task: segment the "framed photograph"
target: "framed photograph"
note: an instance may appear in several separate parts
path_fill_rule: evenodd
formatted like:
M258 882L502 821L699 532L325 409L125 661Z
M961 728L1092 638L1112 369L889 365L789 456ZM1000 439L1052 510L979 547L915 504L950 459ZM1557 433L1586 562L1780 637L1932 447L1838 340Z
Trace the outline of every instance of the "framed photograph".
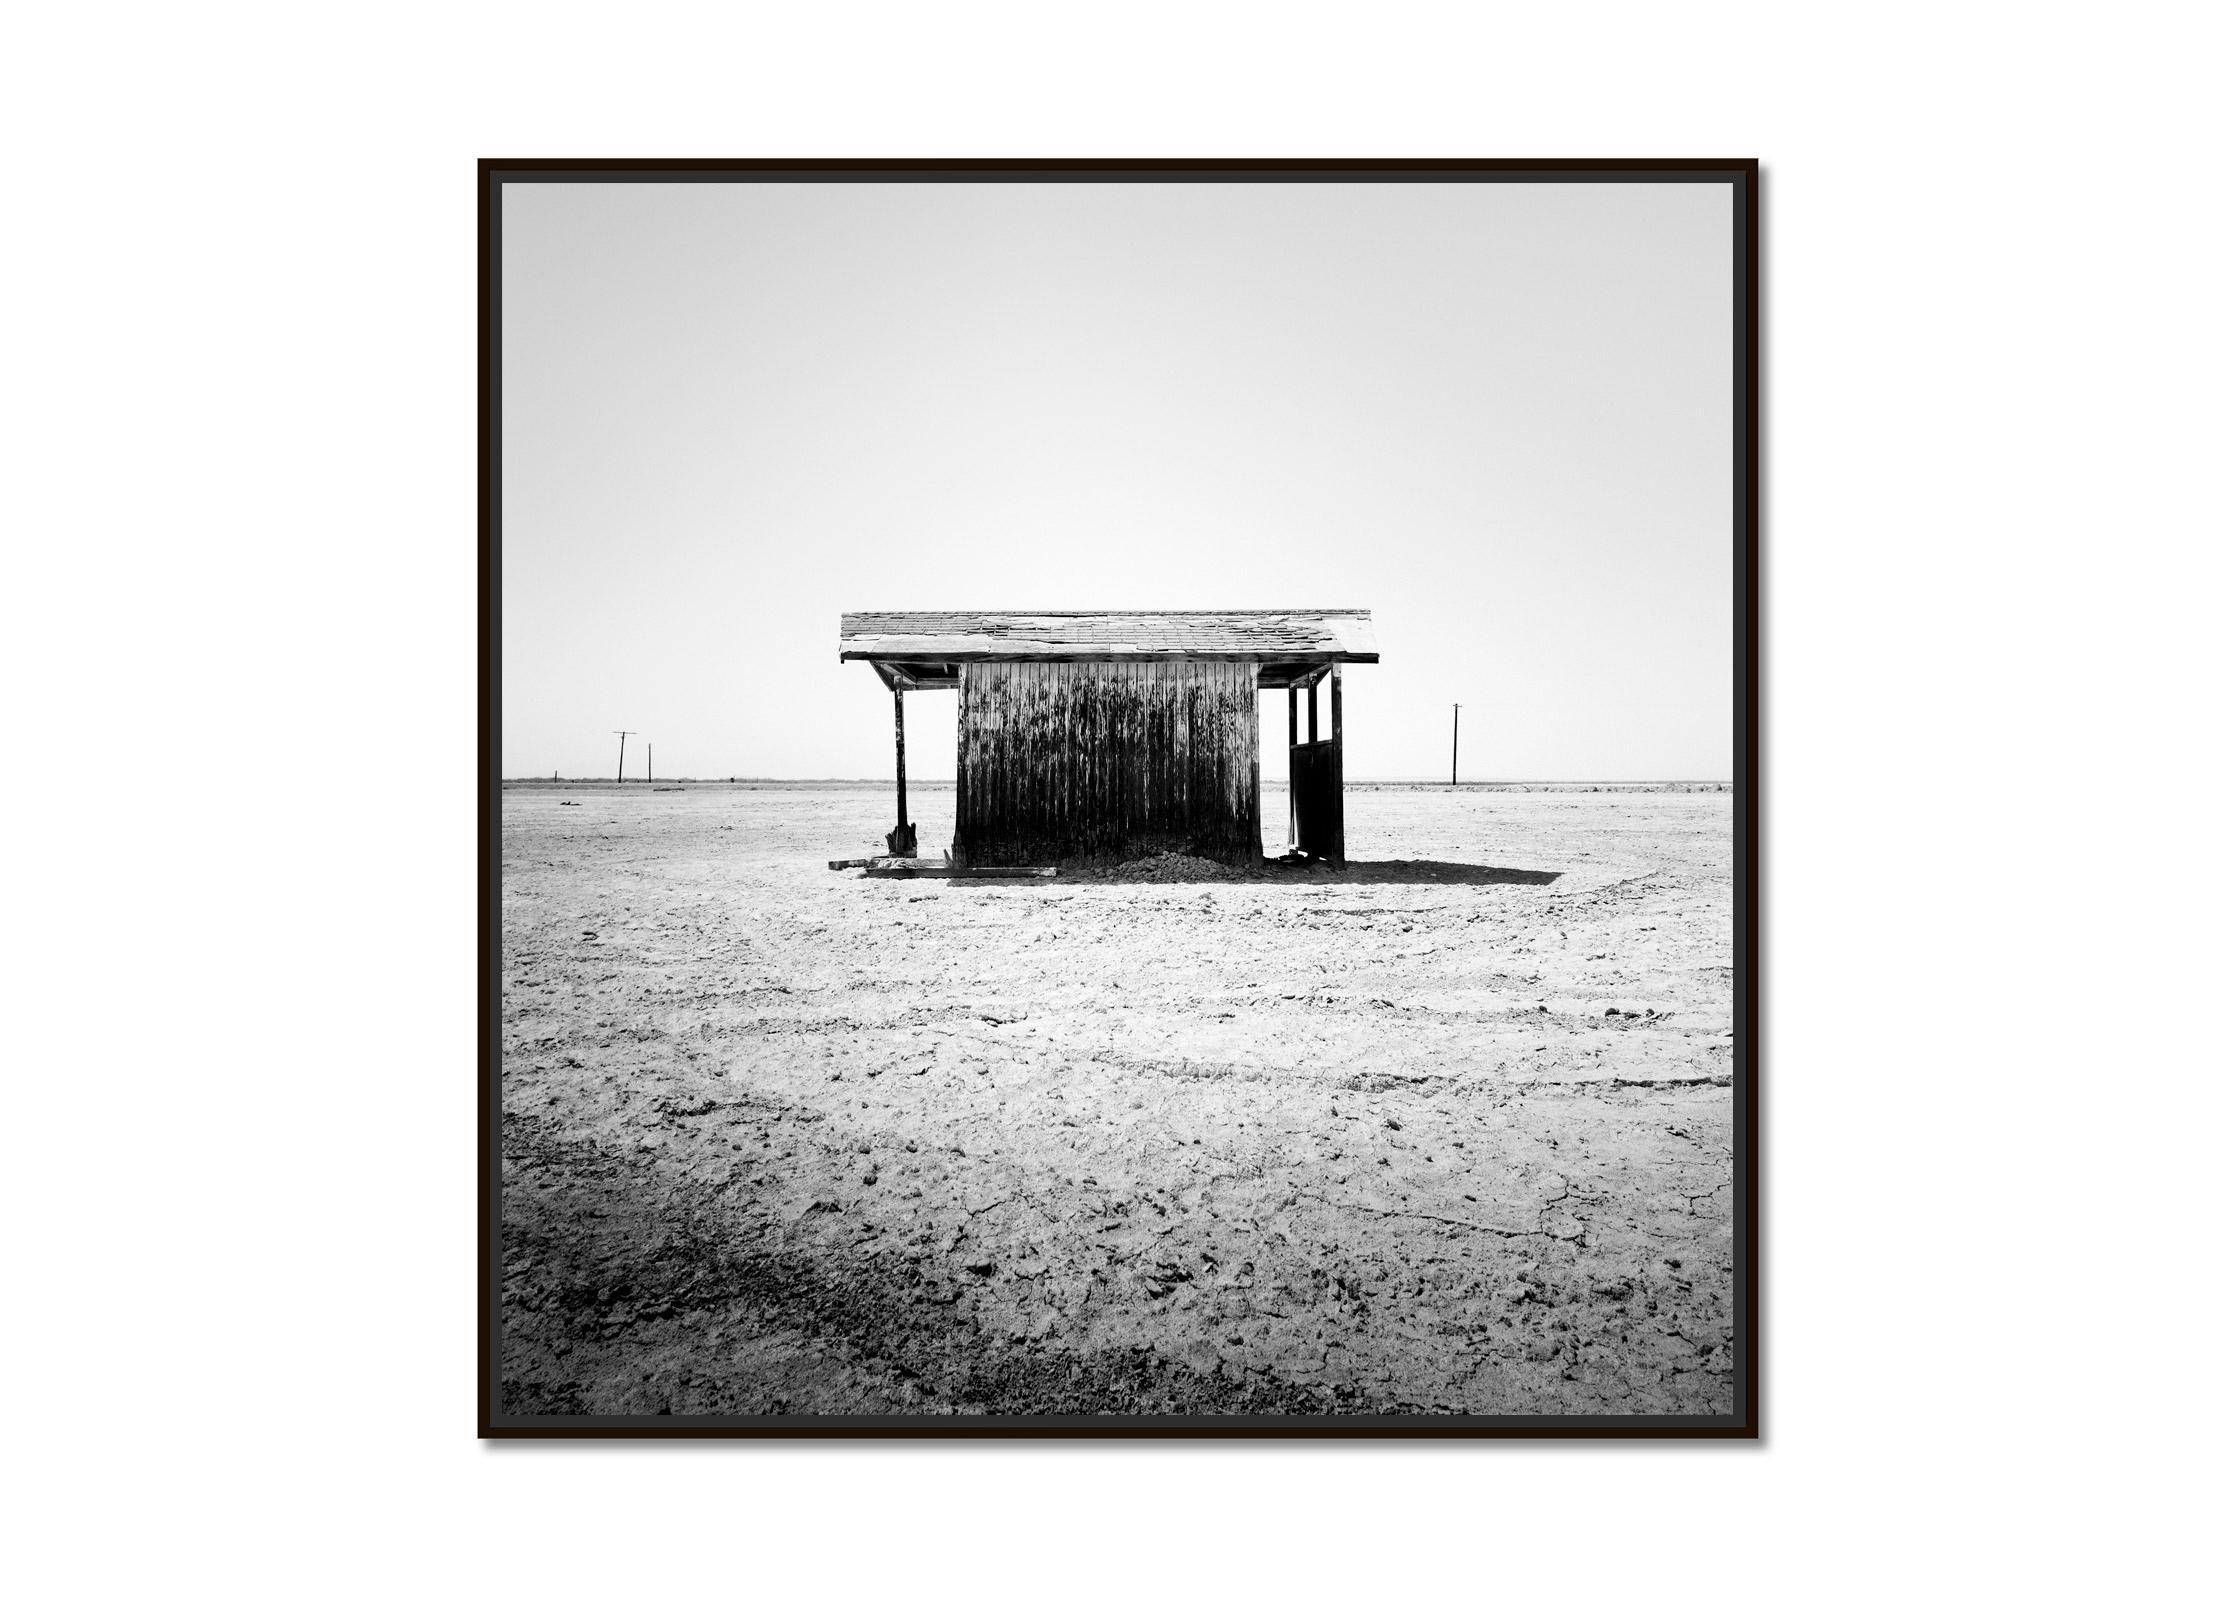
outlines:
M479 1428L483 1437L1020 1435L1757 1437L1760 1411L1757 963L1757 173L1755 161L486 161L480 165Z

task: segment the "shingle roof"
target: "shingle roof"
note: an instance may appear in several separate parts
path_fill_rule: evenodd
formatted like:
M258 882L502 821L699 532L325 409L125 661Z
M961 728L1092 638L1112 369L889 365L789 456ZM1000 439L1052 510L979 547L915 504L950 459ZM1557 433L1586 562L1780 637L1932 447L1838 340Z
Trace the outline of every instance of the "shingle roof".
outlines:
M886 612L847 613L841 619L841 659L927 662L973 660L1088 660L1183 656L1302 662L1376 662L1379 657L1368 610L1200 611Z

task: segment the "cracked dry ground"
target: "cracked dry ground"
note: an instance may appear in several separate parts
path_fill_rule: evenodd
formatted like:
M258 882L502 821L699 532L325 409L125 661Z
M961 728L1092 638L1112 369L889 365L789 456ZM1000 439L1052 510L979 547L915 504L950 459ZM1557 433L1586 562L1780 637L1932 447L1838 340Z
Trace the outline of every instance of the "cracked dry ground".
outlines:
M1716 1414L1732 1408L1730 795L1719 793L1489 793L1388 789L1348 794L1355 870L1214 883L870 881L823 865L878 838L891 800L878 789L728 786L635 790L510 788L503 798L503 1404L513 1414L1460 1412L1472 1414ZM946 790L917 797L926 841L949 837Z

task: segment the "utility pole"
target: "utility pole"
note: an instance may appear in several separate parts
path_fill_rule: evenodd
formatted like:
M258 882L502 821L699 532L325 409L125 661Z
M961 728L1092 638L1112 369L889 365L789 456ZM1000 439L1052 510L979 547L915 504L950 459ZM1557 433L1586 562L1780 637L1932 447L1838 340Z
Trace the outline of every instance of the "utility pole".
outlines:
M1450 788L1458 784L1459 735L1459 703L1454 703L1453 714L1454 718L1453 733L1453 744L1451 753Z
M653 780L652 748L649 741L647 748L647 781L650 785Z
M618 746L618 757L617 780L619 785L623 780L623 762L627 739L634 730L614 730L620 734L622 743Z

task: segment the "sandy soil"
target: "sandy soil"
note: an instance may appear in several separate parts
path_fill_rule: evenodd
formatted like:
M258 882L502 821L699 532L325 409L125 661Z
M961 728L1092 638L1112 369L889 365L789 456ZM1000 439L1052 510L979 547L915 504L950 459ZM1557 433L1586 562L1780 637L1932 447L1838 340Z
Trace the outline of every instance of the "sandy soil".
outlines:
M1347 799L1352 870L1192 883L877 881L826 870L826 858L875 852L892 801L876 788L510 788L503 799L504 1396L511 1413L1180 1412L1720 1413L1731 1408L1731 795L1358 790ZM914 796L922 840L948 839L948 794Z

